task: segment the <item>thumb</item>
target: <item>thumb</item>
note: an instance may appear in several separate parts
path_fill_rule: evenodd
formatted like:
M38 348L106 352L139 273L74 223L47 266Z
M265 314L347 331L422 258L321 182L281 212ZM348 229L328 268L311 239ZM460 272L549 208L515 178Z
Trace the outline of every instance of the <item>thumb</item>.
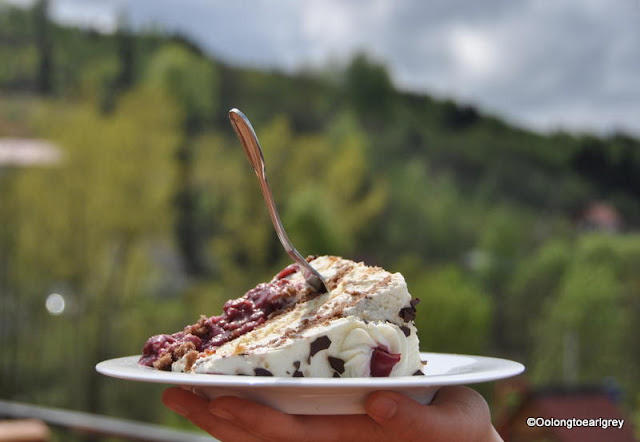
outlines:
M365 402L365 409L368 415L382 427L386 435L394 440L432 440L428 437L435 432L441 432L441 424L434 425L433 419L426 407L407 397L395 392L385 391L378 391L370 395Z
M405 440L444 441L450 442L459 441L488 440L485 435L494 428L490 425L490 417L486 403L480 396L472 390L465 387L443 387L436 395L431 405L422 405L411 399L396 392L384 391L375 392L368 397L365 403L367 414L381 426L386 434L396 440Z

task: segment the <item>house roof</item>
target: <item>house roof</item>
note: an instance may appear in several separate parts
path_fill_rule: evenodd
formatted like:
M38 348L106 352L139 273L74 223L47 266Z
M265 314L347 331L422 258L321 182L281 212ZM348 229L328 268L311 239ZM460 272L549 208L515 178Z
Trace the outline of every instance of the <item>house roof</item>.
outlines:
M31 139L7 138L0 138L0 167L5 166L31 166L54 165L61 161L61 152L58 147L52 143L45 140Z
M582 227L590 229L615 231L621 228L623 223L622 217L619 211L612 205L606 202L594 201L587 206L580 216L579 223Z

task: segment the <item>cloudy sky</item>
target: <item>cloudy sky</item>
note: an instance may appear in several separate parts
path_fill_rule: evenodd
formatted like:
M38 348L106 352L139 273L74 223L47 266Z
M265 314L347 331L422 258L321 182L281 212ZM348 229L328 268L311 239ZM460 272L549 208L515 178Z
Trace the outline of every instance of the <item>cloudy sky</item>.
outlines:
M55 20L112 29L118 15L125 15L135 28L154 26L187 34L215 56L238 65L263 66L293 71L301 67L324 67L347 60L355 51L364 50L386 64L398 88L458 99L522 125L544 130L562 129L607 132L622 130L640 135L640 0L318 0L51 0ZM15 3L26 3L30 0L10 0Z

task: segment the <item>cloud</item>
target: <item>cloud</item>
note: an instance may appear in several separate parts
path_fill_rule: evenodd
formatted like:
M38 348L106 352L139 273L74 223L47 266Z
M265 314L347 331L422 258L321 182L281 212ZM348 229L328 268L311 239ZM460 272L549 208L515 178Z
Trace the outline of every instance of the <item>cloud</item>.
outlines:
M131 25L141 28L154 24L168 30L181 32L195 40L213 55L235 64L293 71L302 67L324 67L331 61L346 61L357 51L364 50L386 63L397 86L404 89L460 99L524 125L545 130L559 128L608 132L621 129L640 134L640 104L640 0L520 0L486 0L479 2L456 0L349 0L237 0L232 2L205 0L51 0L61 17L72 17L74 13L82 20L109 24L108 16L125 7Z
M640 134L640 119L632 117L640 114L640 82L636 81L640 68L640 3L633 0L606 2L594 0L566 0L559 2L529 0L507 4L501 1L475 2L472 6L451 0L446 5L441 2L425 2L413 9L413 17L407 17L409 9L400 8L388 28L399 32L387 34L388 44L386 52L394 70L394 77L402 87L461 98L526 125L544 129L563 127L584 130L608 131L622 129Z
M450 34L450 49L457 64L461 70L468 72L470 76L483 77L490 75L497 69L498 60L496 46L489 33L467 27L455 27Z
M67 24L77 26L86 26L101 32L108 33L113 32L117 29L119 12L124 10L124 5L122 1L108 1L104 2L96 1L70 0L52 2L50 8L50 17L58 23Z

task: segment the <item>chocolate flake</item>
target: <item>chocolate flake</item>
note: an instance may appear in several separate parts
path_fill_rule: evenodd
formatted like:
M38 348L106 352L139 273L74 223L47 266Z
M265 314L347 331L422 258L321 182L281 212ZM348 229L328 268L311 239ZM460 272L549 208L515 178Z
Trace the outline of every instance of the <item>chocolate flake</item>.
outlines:
M331 341L329 337L325 335L325 336L320 337L313 341L310 345L310 353L309 358L313 357L316 354L320 351L327 349L331 345Z
M409 322L415 319L416 314L416 310L415 306L421 301L417 298L415 298L410 301L410 305L411 306L402 308L399 312L399 316L406 322Z
M293 365L296 369L297 370L299 370L301 363L300 361L295 361L294 360Z
M407 308L402 308L399 312L399 316L402 318L404 322L409 322L414 319L415 319L415 311L416 310L411 307L405 307Z
M423 371L422 370L418 370L412 374L414 375L412 376L423 376L425 375Z
M254 371L255 376L273 376L273 375L270 371L263 368L255 368Z
M411 333L411 331L409 327L405 326L401 326L400 328L403 333L404 333L405 337L409 337Z
M304 377L304 375L301 371L297 370L293 373L292 377Z
M344 373L345 369L344 367L345 361L339 358L337 358L329 356L328 359L330 366L339 374L340 374Z
M339 378L341 377L339 373L338 372L334 372L333 374L333 378Z

